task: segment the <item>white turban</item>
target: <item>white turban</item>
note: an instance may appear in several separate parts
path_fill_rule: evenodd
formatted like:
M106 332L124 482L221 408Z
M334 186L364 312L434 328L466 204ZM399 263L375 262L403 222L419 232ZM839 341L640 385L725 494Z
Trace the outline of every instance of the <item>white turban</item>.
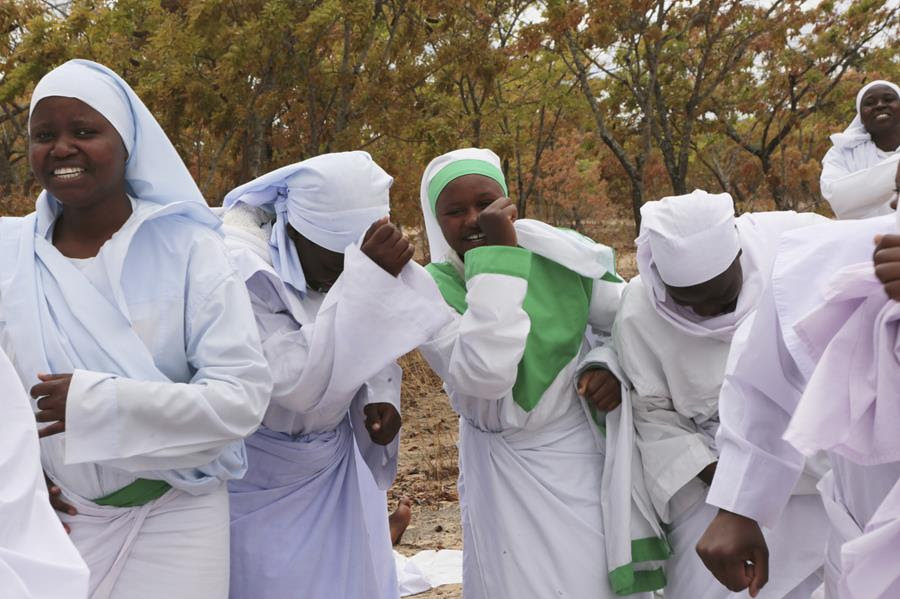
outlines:
M739 235L736 229L733 200L728 193L712 194L696 189L692 194L667 197L660 200L647 202L641 208L641 233L636 241L639 254L643 253L648 259L647 266L654 265L663 283L676 287L687 287L705 282L721 274L731 265L741 248Z
M305 280L294 245L287 235L286 227L288 223L303 236L318 245L335 252L343 253L349 245L359 240L371 224L389 213L389 190L394 180L364 151L352 151L326 154L280 168L236 188L225 196L223 205L227 210L239 202L263 208L275 213L276 220L269 243L275 270L283 280L302 293L306 290Z
M181 158L157 121L128 84L114 72L102 65L86 60L77 59L69 61L51 71L39 81L32 95L29 115L31 115L40 101L49 97L61 97L78 99L94 109L110 122L119 134L128 153L125 175L127 191L132 197L165 205L177 202L191 202L190 216L209 226L219 226L218 220L210 211L201 193ZM194 208L193 203L202 205Z
M831 135L830 138L835 147L849 149L871 140L871 136L866 130L861 120L860 113L861 102L866 93L872 88L878 86L885 86L893 89L896 94L900 97L900 87L891 82L883 80L876 80L869 83L859 90L856 97L856 116L844 132Z

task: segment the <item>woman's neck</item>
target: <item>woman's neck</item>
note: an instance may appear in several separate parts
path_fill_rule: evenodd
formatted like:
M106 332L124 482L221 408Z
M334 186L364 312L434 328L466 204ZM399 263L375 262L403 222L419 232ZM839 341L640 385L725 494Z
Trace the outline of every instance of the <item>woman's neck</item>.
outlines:
M872 136L872 139L878 149L887 152L892 152L900 148L900 122L899 120L897 126L890 131L884 133L878 136Z
M76 207L63 205L62 212L55 222L52 243L64 255L71 258L88 258L96 256L103 244L111 238L124 224L132 214L132 203L124 192L120 197L83 207Z

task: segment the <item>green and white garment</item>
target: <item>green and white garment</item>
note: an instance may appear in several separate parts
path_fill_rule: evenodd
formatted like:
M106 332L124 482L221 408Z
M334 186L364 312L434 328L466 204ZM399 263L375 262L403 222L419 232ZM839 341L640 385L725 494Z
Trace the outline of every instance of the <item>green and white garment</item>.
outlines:
M537 221L522 219L515 223L519 247L485 246L467 252L464 263L447 245L433 212L441 188L458 176L476 174L492 178L506 191L498 158L488 150L470 149L453 151L432 161L423 178L421 196L432 259L428 267L455 319L421 350L443 380L454 408L460 415L460 496L464 536L464 585L467 598L552 596L606 598L661 588L665 581L658 564L669 552L661 531L643 527L636 538L626 524L624 531L604 532L604 522L628 522L632 511L630 501L600 506L604 474L604 438L573 386L578 366L590 348L587 331L608 335L615 317L623 283L615 273L613 251L572 231L558 229ZM622 545L611 549L611 539ZM613 488L623 483L610 479Z

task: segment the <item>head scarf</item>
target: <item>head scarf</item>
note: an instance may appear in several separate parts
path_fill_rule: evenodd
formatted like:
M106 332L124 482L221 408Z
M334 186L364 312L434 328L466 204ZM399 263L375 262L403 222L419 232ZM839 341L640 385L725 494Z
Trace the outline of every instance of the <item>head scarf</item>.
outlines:
M343 253L349 245L359 240L371 224L389 213L389 190L394 179L377 165L367 152L353 151L326 154L280 168L234 189L225 196L223 206L227 209L239 203L263 208L275 214L276 219L272 228L269 245L274 268L283 281L301 293L306 293L306 282L296 249L286 232L288 224L310 241L331 251Z
M876 80L869 83L860 89L856 97L856 116L844 132L831 135L830 138L835 147L849 149L871 140L871 136L866 130L861 120L860 113L860 109L862 100L867 91L876 86L886 86L892 89L900 96L900 87L891 82L883 80Z
M201 193L181 158L155 118L129 85L111 69L92 61L77 59L67 62L51 71L40 80L33 92L30 105L29 120L40 101L49 97L62 97L78 99L92 108L109 121L121 137L128 154L125 173L126 191L131 197L163 205L184 202L190 203L185 213L194 220L215 228L221 224L210 211ZM44 191L38 201L39 210L48 195Z
M421 184L420 197L432 262L453 261L458 258L445 239L436 217L436 201L441 192L450 182L464 175L475 174L486 176L498 182L504 194L508 194L508 188L502 171L499 157L492 150L476 148L465 148L452 151L433 159L426 168Z
M729 194L710 194L700 189L690 194L664 198L659 201L647 202L642 208L641 232L636 241L638 269L651 302L662 317L688 334L730 341L735 330L753 310L764 282L758 266L767 261L762 255L774 250L755 229L755 222L746 215L739 220L734 217L733 202ZM724 272L741 249L744 284L734 312L713 317L701 317L687 307L681 306L668 297L665 285L689 286L705 282Z
M740 249L740 242L735 223L734 205L731 197L728 193L710 194L701 190L696 190L690 194L666 197L658 201L649 201L641 207L641 232L636 244L649 248L649 257L660 278L665 284L676 287L688 287L708 281L725 271L730 266Z

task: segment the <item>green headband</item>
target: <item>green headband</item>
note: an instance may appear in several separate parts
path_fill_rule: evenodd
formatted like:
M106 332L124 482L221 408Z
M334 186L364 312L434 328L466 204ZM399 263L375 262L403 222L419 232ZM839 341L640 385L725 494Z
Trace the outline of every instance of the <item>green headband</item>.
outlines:
M502 187L504 194L508 194L508 189L503 174L499 168L489 162L477 159L463 159L451 163L442 168L431 180L428 185L428 198L433 214L436 214L436 202L441 192L451 181L464 175L475 174L486 176L496 181Z

